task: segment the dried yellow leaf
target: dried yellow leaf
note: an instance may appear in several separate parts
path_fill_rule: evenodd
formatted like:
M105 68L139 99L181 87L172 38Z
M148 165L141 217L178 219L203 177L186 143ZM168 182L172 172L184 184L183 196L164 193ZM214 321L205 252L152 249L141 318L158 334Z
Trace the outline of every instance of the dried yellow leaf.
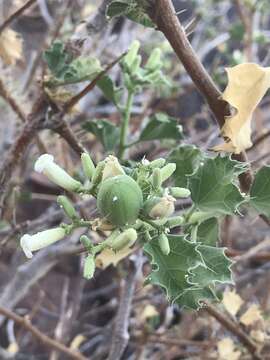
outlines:
M259 321L263 321L263 320L260 309L259 309L258 305L254 304L249 307L249 309L241 316L240 321L241 323L247 326L251 325Z
M146 305L140 316L140 320L141 322L145 322L145 320L147 320L155 316L159 315L158 311L156 309L153 305L149 304L147 305Z
M221 340L217 343L217 344L219 359L222 360L229 360L227 359L234 360L238 360L240 357L242 352L235 350L235 345L231 338L225 338Z
M221 130L221 133L225 140L225 143L215 146L212 150L230 152L237 154L252 146L251 137L251 122L253 113L256 108L270 86L270 67L265 68L253 63L244 63L231 68L226 69L228 77L228 84L222 96L222 99L228 102L234 109L234 113L230 116L226 117L224 125Z
M253 330L250 332L250 336L257 342L260 343L264 343L266 336L264 332L260 330Z
M239 295L237 295L234 289L233 291L225 291L223 295L223 299L222 302L226 310L233 316L234 316L237 314L243 303L243 301Z
M115 252L113 250L109 249L108 248L103 250L96 258L96 266L103 269L107 268L111 264L115 266L123 259L129 255L133 252L133 249L128 248L130 247L125 247L125 248L119 251Z
M16 61L22 57L22 40L15 31L14 31L10 29L5 29L0 35L0 56L3 60L6 65L12 65L16 63Z
M72 350L78 350L81 345L86 339L86 337L81 334L79 334L74 337L75 338L71 341L70 348Z

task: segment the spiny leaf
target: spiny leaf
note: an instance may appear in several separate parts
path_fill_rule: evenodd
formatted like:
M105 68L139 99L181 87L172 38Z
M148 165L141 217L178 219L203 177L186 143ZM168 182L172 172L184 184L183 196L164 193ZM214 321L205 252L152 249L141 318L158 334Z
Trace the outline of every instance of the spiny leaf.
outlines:
M205 267L201 265L191 270L192 275L189 277L189 281L195 285L204 287L208 286L215 285L216 282L229 284L232 283L232 275L230 269L232 262L224 253L224 249L212 247L212 246L201 245L197 248L203 259Z
M172 176L174 180L175 185L181 187L187 187L187 183L188 175L191 175L198 167L203 157L203 155L200 150L193 145L181 145L172 151L169 155L169 161L176 163L176 170Z
M171 251L169 255L164 255L161 251L158 242L155 238L144 246L144 251L150 256L153 270L147 280L153 284L161 286L165 291L169 300L173 302L186 290L191 287L187 280L187 276L191 268L195 267L200 262L202 262L199 252L197 250L198 244L192 243L184 239L184 236L178 236L170 235L168 237Z
M199 242L205 245L216 246L217 243L219 238L219 226L218 219L216 218L211 218L199 224L197 231L197 242Z
M235 212L241 203L245 200L239 190L237 186L233 184L237 178L235 177L246 170L246 166L240 162L234 161L227 157L223 158L219 156L215 158L207 158L202 162L201 162L199 167L195 173L189 177L189 183L188 187L191 191L191 197L196 207L202 211L215 211L219 214L231 214Z
M263 214L270 218L270 166L264 166L256 173L254 181L251 188L250 197L250 204L261 214Z
M176 119L167 115L163 113L157 113L150 118L146 126L142 131L139 140L142 141L146 141L160 139L173 139L177 140L183 138L183 131L182 127L178 124Z

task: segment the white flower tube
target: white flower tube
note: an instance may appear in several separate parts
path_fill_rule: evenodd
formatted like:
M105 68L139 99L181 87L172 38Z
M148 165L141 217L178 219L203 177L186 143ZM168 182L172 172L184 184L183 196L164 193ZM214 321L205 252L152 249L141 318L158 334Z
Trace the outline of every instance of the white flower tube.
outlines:
M35 251L48 246L64 238L65 236L65 232L64 228L60 227L59 227L47 230L31 235L26 234L21 237L20 241L20 245L22 248L27 258L32 258L33 256L32 251Z
M58 165L54 162L54 158L52 155L48 154L42 154L38 159L35 164L34 168L37 172L45 174L51 181L68 191L78 191L82 185L81 184L80 182L74 179L64 170Z

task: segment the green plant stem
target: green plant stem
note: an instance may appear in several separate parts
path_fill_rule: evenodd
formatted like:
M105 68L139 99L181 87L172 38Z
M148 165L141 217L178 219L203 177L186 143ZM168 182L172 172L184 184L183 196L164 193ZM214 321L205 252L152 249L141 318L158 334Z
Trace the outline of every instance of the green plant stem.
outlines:
M134 96L134 95L133 91L129 90L128 91L128 96L125 108L123 112L121 127L120 138L119 150L118 154L118 158L121 160L123 157L125 152L126 146L126 140L131 112Z

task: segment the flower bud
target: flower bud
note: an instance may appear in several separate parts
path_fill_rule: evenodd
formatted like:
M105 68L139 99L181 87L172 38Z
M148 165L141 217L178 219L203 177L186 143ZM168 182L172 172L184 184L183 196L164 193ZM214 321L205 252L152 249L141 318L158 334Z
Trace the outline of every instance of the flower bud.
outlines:
M83 235L80 237L80 241L83 245L87 251L91 252L92 248L93 250L93 245L92 241L87 237L89 236Z
M170 218L169 218L166 224L167 227L172 228L180 226L184 223L184 218L181 216L175 216Z
M159 235L158 239L159 245L161 250L164 255L168 255L170 252L170 246L168 238L164 233L163 233Z
M131 45L129 50L127 54L124 59L125 62L127 66L131 68L133 64L136 59L138 52L138 51L140 47L140 42L137 40L135 40Z
M135 229L131 228L130 228L120 233L117 237L113 239L111 246L114 251L118 251L128 246L130 247L134 244L137 239L137 233Z
M156 159L150 162L150 164L149 164L152 169L157 168L161 168L166 162L167 161L163 158L159 158L157 159Z
M113 177L119 175L124 175L125 173L119 162L117 158L111 155L110 155L104 160L105 162L105 166L103 171L102 180L103 181L110 177Z
M154 188L156 189L160 188L161 184L162 184L161 169L159 168L155 168L153 172L152 179L152 183Z
M93 186L95 186L99 184L101 182L102 178L103 171L105 166L105 162L103 161L102 161L98 163L96 167L95 171L92 178L92 182Z
M61 208L63 208L63 209L65 213L71 220L75 220L79 218L73 205L70 201L66 196L60 195L59 197L58 195L57 201Z
M158 48L157 48L152 51L148 60L145 66L145 69L150 70L155 70L155 69L160 67L161 63L160 58L161 60L161 50Z
M32 251L35 251L48 246L64 238L65 236L65 232L64 228L60 227L59 227L47 230L31 235L26 234L21 237L20 241L20 245L25 253L26 257L31 258L33 257Z
M190 194L190 190L186 188L176 187L171 187L170 190L170 194L176 198L185 198L189 197L191 193Z
M156 219L160 219L167 218L171 215L172 215L175 209L174 204L175 200L172 196L168 195L160 198L158 197L151 198L145 202L145 206L144 208L146 212L151 218Z
M36 172L43 173L53 182L66 190L71 191L79 191L81 187L82 186L80 182L74 179L64 170L58 165L54 162L54 157L48 154L44 154L40 156L36 162L34 167Z
M176 164L174 163L169 163L162 168L161 169L161 174L162 182L166 181L174 172L176 169Z
M95 270L95 259L93 255L91 254L89 254L86 258L84 263L83 276L85 278L89 280L89 279L93 278L93 277Z
M95 166L89 154L85 152L86 153L82 153L81 157L82 165L84 173L89 180L91 181L94 173L95 171Z
M198 224L202 222L207 220L216 216L217 215L211 212L207 212L197 211L192 214L188 220L188 223L191 224Z

